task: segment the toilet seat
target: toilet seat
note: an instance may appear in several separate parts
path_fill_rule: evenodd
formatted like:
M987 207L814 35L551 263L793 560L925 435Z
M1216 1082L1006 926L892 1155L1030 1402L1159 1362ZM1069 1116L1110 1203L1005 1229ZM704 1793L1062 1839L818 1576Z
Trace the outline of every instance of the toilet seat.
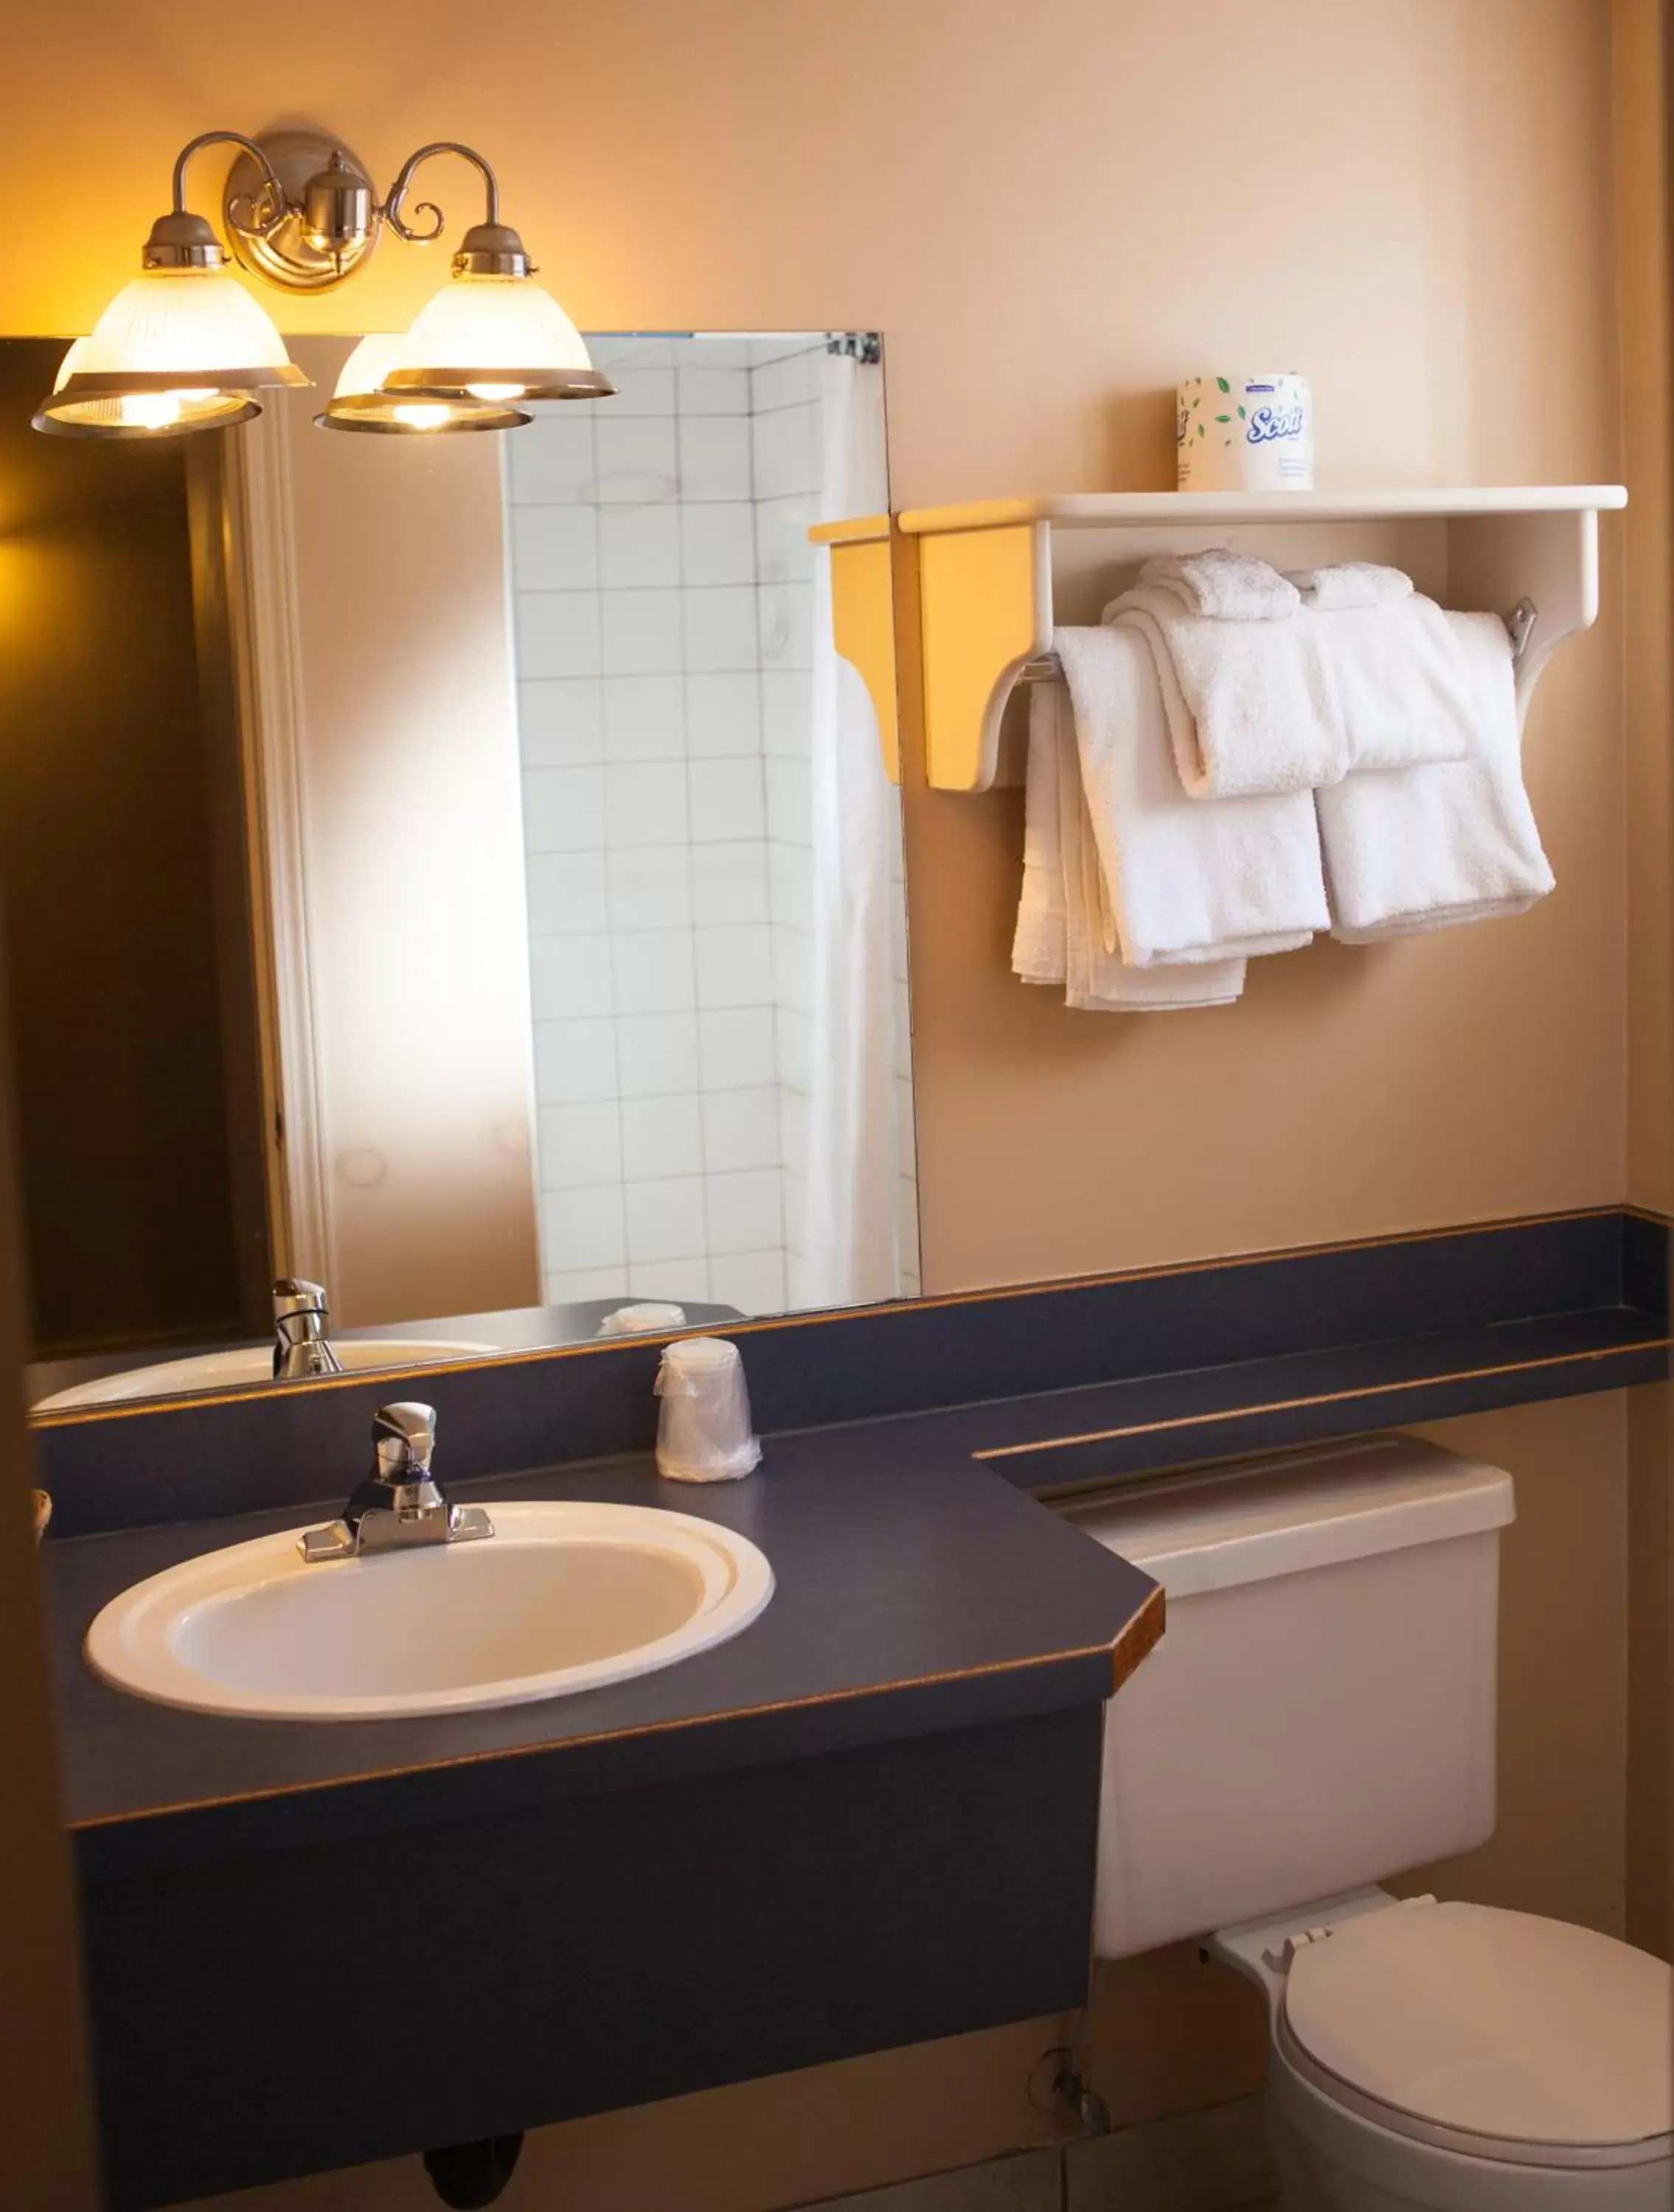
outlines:
M1274 2028L1287 2063L1323 2094L1381 2128L1465 2155L1546 2168L1639 2166L1674 2160L1674 1972L1661 1961L1594 1931L1529 1915L1422 1898L1290 1934L1283 1945L1289 1961Z

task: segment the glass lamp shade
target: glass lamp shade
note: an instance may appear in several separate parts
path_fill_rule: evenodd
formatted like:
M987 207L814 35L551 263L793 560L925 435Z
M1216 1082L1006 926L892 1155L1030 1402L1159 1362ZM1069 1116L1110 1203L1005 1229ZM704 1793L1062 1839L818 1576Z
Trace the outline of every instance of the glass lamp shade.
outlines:
M438 397L466 396L490 403L608 397L616 387L593 366L582 337L558 303L528 276L456 272L422 309L406 335L400 362L385 375L385 391Z
M117 294L90 335L71 345L53 389L34 419L36 428L64 434L91 436L174 434L247 419L259 410L250 393L267 386L304 385L309 380L289 360L282 337L271 319L236 280L216 267L146 270Z
M313 419L323 428L402 435L428 435L510 428L530 422L531 416L512 407L466 396L399 395L382 389L387 373L402 358L406 341L402 334L371 334L361 339L346 361L326 410Z

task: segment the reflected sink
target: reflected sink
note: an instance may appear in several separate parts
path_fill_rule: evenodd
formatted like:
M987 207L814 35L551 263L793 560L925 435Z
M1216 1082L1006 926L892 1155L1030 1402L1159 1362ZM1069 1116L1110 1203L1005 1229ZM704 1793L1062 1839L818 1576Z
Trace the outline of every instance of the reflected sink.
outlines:
M772 1569L758 1547L727 1528L684 1514L642 1507L569 1500L490 1504L494 1537L309 1565L301 1558L295 1528L199 1555L133 1586L103 1607L87 1633L86 1655L94 1671L116 1686L155 1701L230 1716L335 1720L448 1713L532 1701L606 1685L673 1664L737 1634L763 1610L773 1593Z
M62 1411L127 1400L271 1382L273 1354L271 1344L237 1347L118 1372L60 1390L32 1404L33 1413ZM456 1358L492 1355L501 1347L484 1342L399 1338L333 1340L331 1346L345 1371L395 1368Z

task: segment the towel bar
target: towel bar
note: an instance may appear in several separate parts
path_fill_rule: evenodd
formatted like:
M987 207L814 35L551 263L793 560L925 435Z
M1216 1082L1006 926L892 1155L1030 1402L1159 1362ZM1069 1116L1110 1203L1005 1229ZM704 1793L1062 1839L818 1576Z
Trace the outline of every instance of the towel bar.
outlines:
M1519 665L1538 619L1538 610L1532 600L1525 597L1503 617L1511 641L1511 657L1513 669ZM1062 672L1057 654L1049 652L1030 659L1020 669L1016 680L1024 684L1061 679Z

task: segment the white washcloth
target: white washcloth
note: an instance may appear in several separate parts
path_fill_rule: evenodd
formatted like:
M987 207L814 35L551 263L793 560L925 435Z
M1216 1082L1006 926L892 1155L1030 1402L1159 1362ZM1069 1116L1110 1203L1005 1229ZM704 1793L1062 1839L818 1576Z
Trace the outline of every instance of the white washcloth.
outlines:
M1129 967L1144 969L1297 950L1329 923L1318 827L1311 794L1306 791L1199 803L1186 797L1176 773L1156 672L1145 641L1131 626L1056 629L1055 639L1073 703L1080 781L1114 923L1113 942Z
M1222 548L1211 548L1183 556L1156 556L1145 563L1141 573L1141 584L1170 591L1192 612L1215 619L1264 620L1282 618L1297 612L1302 601L1297 586L1264 561Z
M1451 614L1445 618L1458 637L1473 678L1480 720L1471 757L1356 775L1316 795L1335 936L1348 942L1367 942L1525 912L1552 890L1554 882L1523 783L1510 641L1498 615Z
M1014 970L1027 982L1062 984L1069 1007L1091 1011L1166 1011L1233 1003L1242 992L1245 970L1241 958L1183 968L1145 970L1128 967L1107 943L1107 908L1099 855L1083 798L1068 694L1060 684L1038 684L1032 690L1026 817L1026 875L1014 952Z
M1405 599L1414 592L1411 579L1397 568L1380 564L1358 562L1285 572L1286 579L1297 589L1304 604L1321 612L1373 606Z
M1477 681L1450 617L1430 599L1414 593L1382 605L1307 615L1327 649L1346 732L1350 771L1402 768L1423 761L1459 761L1477 751L1482 714Z
M1120 596L1104 609L1104 622L1136 628L1153 653L1181 783L1192 798L1215 799L1306 790L1336 781L1348 770L1348 747L1340 703L1318 622L1300 615L1286 621L1229 622L1189 614L1172 592L1142 585Z

